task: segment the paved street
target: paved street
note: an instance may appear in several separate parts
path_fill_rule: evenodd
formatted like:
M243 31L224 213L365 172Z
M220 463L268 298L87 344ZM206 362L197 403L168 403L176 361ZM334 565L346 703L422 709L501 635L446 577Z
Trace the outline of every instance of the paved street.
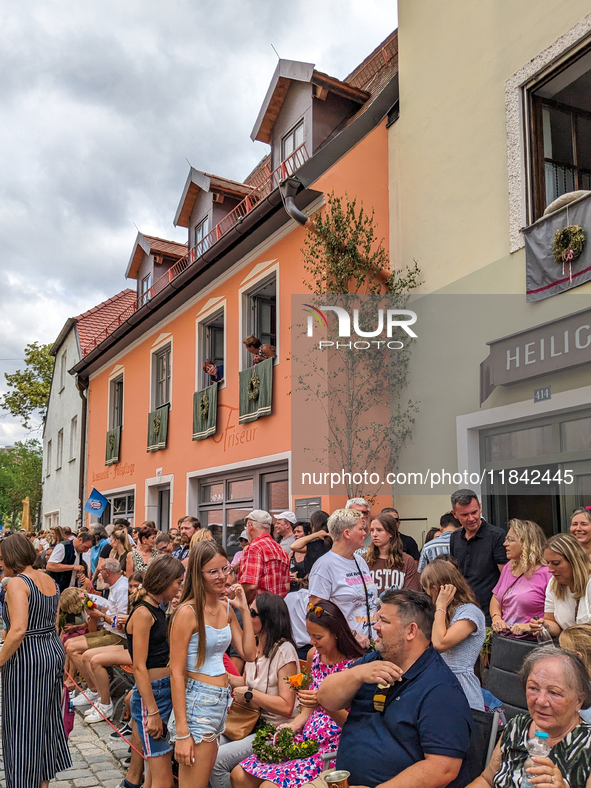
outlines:
M122 780L126 770L120 765L120 760L126 758L128 754L126 743L119 737L116 742L108 737L112 730L105 722L91 726L85 725L77 712L74 728L69 738L69 746L73 763L72 769L61 773L50 784L51 788L117 788ZM6 788L4 768L0 747L0 788Z

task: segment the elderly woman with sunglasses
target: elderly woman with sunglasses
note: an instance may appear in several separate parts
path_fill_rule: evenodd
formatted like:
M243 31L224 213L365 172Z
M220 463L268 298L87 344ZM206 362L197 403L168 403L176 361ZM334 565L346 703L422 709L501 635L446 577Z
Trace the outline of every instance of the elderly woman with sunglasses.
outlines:
M317 694L319 686L326 677L350 667L364 653L352 634L342 613L335 604L321 599L317 604L310 603L307 610L306 623L309 639L313 646L308 655L307 668L312 677L312 686L307 690L301 690L297 693L301 708L299 713L289 724L280 727L289 727L296 733L295 742L307 739L315 739L319 745L319 753L306 758L289 761L279 764L264 763L253 754L232 771L231 780L233 788L259 788L264 782L264 788L297 788L317 778L324 768L323 753L337 751L342 726L347 718L349 712L342 710L329 714L318 703Z
M252 709L260 709L261 718L274 725L290 723L294 716L295 694L285 679L299 673L299 660L292 636L289 614L286 603L280 596L263 591L254 598L250 610L254 632L257 640L256 656L254 661L246 661L243 678L231 680L233 688L234 702ZM231 788L230 773L243 760L252 754L252 744L254 740L254 732L240 739L233 741L225 735L221 737L219 750L210 779L210 788Z

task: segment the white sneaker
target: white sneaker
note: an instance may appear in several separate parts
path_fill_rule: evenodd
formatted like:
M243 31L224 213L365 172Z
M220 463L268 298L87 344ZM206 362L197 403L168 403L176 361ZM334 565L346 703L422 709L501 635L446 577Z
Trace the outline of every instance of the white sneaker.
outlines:
M89 724L99 723L103 721L105 716L108 720L113 717L114 709L113 704L104 705L99 702L96 704L97 708L96 710L93 709L90 714L85 715L84 721ZM102 712L102 715L98 712Z
M73 699L72 703L74 707L79 708L85 706L90 705L90 702L95 703L99 700L99 693L87 690L84 696L82 693L81 693Z

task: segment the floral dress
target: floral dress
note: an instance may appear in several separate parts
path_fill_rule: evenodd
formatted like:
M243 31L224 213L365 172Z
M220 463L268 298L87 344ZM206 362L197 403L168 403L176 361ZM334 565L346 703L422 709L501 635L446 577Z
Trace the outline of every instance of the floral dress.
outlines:
M336 751L339 743L341 729L320 705L313 711L302 729L294 737L295 744L309 738L316 740L319 745L318 753L303 759L296 759L279 764L263 763L253 754L240 764L246 772L262 780L267 780L282 788L296 788L315 779L326 768L321 756L324 753ZM347 660L331 665L323 665L316 651L313 659L311 673L313 679L311 689L317 689L325 677L350 667L357 660ZM334 766L334 761L330 764Z

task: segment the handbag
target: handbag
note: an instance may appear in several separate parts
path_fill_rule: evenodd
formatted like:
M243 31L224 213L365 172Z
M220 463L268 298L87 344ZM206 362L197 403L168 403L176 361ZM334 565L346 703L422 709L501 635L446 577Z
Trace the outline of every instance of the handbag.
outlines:
M230 707L226 719L226 724L224 735L232 741L240 740L251 734L259 720L261 713L261 709L254 708L249 705L240 703L234 701ZM269 682L269 675L271 670L272 662L282 641L275 646L268 663L267 680L265 694L268 690Z

